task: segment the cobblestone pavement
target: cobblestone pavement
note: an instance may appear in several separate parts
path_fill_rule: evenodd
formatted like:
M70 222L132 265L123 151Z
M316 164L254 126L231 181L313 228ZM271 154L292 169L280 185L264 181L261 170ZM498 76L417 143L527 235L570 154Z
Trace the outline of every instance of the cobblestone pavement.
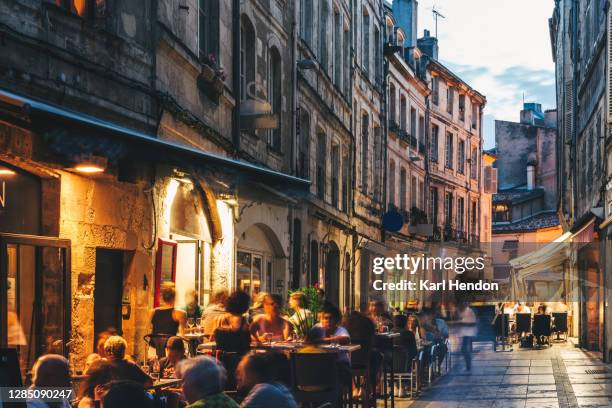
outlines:
M396 399L396 408L488 408L492 407L543 408L612 407L612 365L605 365L596 354L585 352L570 343L558 343L549 348L538 350L530 350L520 349L515 346L514 351L502 352L493 352L491 343L477 345L471 374L465 371L461 355L453 355L453 370L439 378L415 401Z

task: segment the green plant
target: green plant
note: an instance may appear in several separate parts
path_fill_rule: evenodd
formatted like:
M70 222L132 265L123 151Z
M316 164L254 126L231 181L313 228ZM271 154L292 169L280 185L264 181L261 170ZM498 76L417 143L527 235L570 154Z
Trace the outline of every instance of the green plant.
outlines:
M323 307L323 303L320 298L318 288L311 286L289 291L289 297L294 293L301 293L303 296L303 308L309 311L305 313L294 313L294 311L288 308L285 313L290 316L295 315L295 319L290 320L294 330L298 337L304 338L317 322L318 316Z

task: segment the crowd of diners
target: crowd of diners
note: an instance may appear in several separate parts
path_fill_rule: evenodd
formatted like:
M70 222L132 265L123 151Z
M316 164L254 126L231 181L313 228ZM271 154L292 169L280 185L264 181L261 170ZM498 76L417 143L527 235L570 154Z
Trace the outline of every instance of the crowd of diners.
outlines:
M209 304L202 309L193 293L184 307L176 307L174 287L167 285L162 290L162 305L151 312L151 332L168 334L161 358L154 349L146 361L136 363L126 352L129 348L126 340L111 330L100 334L97 350L87 358L74 406L80 408L150 407L154 403L149 389L164 379L178 379L175 389L169 389L177 395L177 406L193 408L212 407L298 407L292 391L289 359L285 352L253 350L253 343L296 341L295 322L314 315L306 306L304 293L296 292L289 294L287 310L281 297L277 294L259 293L252 299L243 291L213 293ZM369 380L374 386L366 397L370 400L380 393L381 373L387 358L385 350L375 350L374 341L377 334L395 332L393 343L412 360L423 347L433 343L444 345L449 335L447 320L457 318L471 324L474 315L468 305L449 312L443 307L417 311L402 311L390 309L383 300L371 300L366 313L353 310L342 314L337 307L324 299L324 292L320 291L322 308L316 316L317 322L299 341L303 343L296 353L314 353L337 352L336 360L341 386L355 397L364 397L362 384L351 374L351 354L347 351L330 351L324 344L358 344L362 347L371 348ZM184 336L187 319L198 319L204 340L224 344L240 357L235 365L228 365L214 354L189 357ZM60 355L46 355L39 358L32 372L32 387L64 386L71 383L69 362ZM46 407L42 401L31 401L34 407ZM441 364L447 350L443 349L437 363ZM404 392L396 388L396 396ZM471 366L466 356L467 369Z

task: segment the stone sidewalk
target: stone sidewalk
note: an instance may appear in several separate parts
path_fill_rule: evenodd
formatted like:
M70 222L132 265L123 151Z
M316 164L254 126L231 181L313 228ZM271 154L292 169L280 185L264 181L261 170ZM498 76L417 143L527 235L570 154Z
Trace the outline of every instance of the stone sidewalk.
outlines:
M603 364L596 354L582 351L569 342L555 344L550 348L538 350L526 350L515 347L514 351L493 353L491 343L475 345L473 368L471 374L465 371L462 355L453 355L453 368L450 372L434 381L433 385L425 390L417 400L396 399L396 408L488 408L492 407L541 408L612 407L612 365Z

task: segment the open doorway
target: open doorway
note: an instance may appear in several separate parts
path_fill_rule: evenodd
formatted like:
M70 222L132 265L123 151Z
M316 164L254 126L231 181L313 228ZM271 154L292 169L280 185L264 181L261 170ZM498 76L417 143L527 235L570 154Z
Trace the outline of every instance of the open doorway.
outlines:
M96 255L95 279L94 294L94 351L100 333L112 329L118 333L122 333L122 319L121 312L125 263L125 251L101 248L96 248Z

